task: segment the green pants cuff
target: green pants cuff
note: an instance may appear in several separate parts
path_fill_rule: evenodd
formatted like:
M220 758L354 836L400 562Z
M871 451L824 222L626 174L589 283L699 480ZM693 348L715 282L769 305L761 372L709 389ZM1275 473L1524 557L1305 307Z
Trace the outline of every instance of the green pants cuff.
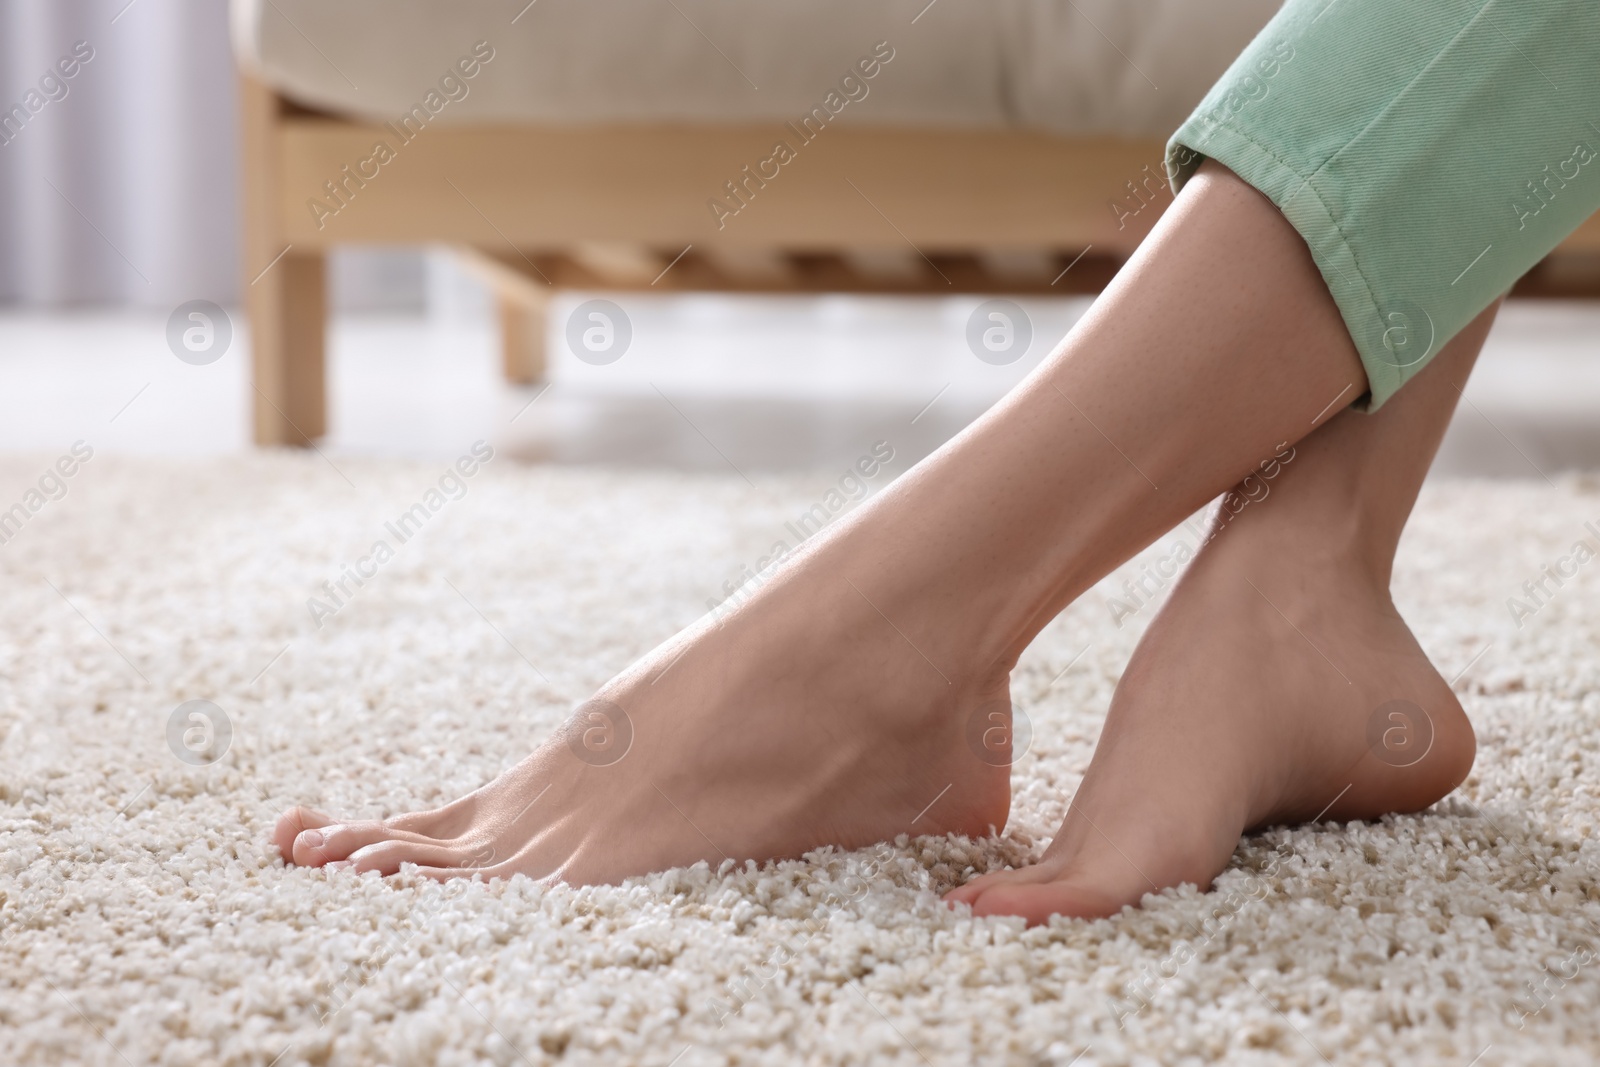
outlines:
M1169 141L1166 166L1176 191L1206 157L1215 159L1272 200L1304 239L1335 300L1367 372L1369 392L1360 402L1370 411L1385 402L1457 333L1600 206L1600 7L1587 0L1518 4L1508 0L1432 0L1426 5L1370 0L1288 0Z

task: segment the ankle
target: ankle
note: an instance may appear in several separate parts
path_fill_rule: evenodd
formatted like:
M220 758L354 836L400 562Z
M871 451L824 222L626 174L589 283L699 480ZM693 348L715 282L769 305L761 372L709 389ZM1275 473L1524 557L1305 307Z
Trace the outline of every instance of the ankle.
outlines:
M1301 572L1334 575L1343 586L1355 583L1363 591L1387 598L1396 546L1395 538L1364 514L1359 504L1346 508L1304 512L1286 506L1273 514L1269 503L1254 516L1258 521L1242 521L1244 514L1218 529L1213 537L1225 536L1250 544L1246 551L1262 564L1286 564ZM1219 524L1229 520L1219 517Z

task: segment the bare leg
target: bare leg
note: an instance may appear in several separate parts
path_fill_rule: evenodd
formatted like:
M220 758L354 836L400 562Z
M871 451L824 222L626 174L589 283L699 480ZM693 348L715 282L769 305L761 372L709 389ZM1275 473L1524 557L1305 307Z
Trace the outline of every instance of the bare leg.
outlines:
M1425 808L1455 787L1471 768L1473 732L1449 687L1431 665L1389 599L1389 582L1397 542L1498 304L1456 337L1417 379L1373 416L1346 410L1293 448L1289 459L1246 481L1219 512L1209 537L1144 636L1119 684L1096 754L1057 836L1037 866L987 875L949 894L982 914L1020 914L1038 923L1052 914L1106 915L1158 889L1188 881L1207 888L1248 828L1316 818L1352 819Z
M285 855L304 865L354 858L357 869L391 871L409 860L441 876L477 871L600 882L695 861L792 856L828 842L852 848L904 833L984 833L1003 826L1009 809L1009 772L980 762L964 740L972 716L1008 700L1009 671L1039 628L1092 583L1235 482L1283 441L1297 441L1365 389L1364 373L1335 307L1299 236L1267 200L1222 168L1208 164L1186 188L1139 253L1050 359L990 412L848 519L815 538L721 627L706 619L673 638L606 685L597 696L625 710L635 736L625 760L601 767L562 737L554 739L482 789L445 808L363 824L338 824L303 808L284 813L276 837Z

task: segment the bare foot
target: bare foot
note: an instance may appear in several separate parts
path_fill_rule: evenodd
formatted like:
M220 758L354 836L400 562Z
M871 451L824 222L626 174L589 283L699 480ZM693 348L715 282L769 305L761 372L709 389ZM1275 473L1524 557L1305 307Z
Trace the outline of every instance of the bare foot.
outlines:
M309 867L347 861L354 871L392 873L408 862L437 877L525 875L582 884L615 882L631 875L707 861L790 858L826 844L852 849L905 834L989 834L1004 828L1010 801L1007 760L980 760L968 743L965 726L979 709L1009 711L1005 669L962 663L944 634L932 634L917 591L850 557L849 539L831 539L799 560L720 626L708 618L654 651L601 690L563 731L486 786L443 808L374 821L343 821L300 807L285 812L274 837L286 860Z
M575 726L480 790L442 809L365 823L339 823L300 808L284 813L275 835L286 859L311 865L350 861L357 870L389 872L410 861L437 876L516 873L590 884L693 862L793 857L825 843L854 848L908 833L983 834L1003 828L1010 807L1007 759L981 744L1009 714L1008 676L1022 650L1053 616L1113 567L1220 492L1275 441L1305 435L1340 390L1360 392L1365 372L1305 243L1268 199L1208 161L1071 335L1019 387L890 487L819 534L722 627L702 621L606 685ZM1226 848L1197 865L1207 878L1220 866L1253 807L1207 829ZM1171 800L1134 788L1133 801Z
M977 915L1019 915L1040 924L1053 915L1104 917L1164 888L1190 882L1205 890L1227 864L1243 833L1255 828L1327 818L1346 821L1421 810L1451 792L1469 773L1476 748L1473 730L1450 688L1430 663L1388 597L1387 575L1357 561L1360 553L1326 550L1314 534L1289 540L1280 524L1238 522L1204 546L1144 636L1118 686L1095 755L1056 837L1038 865L991 873L947 894L947 900L970 904Z

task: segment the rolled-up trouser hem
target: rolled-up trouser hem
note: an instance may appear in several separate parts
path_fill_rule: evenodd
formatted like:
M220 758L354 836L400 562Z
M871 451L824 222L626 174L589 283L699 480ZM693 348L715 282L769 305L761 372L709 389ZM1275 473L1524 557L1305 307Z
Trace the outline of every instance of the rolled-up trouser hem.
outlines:
M1368 410L1385 402L1462 328L1600 206L1600 7L1591 0L1551 0L1535 5L1499 0L1432 0L1427 4L1393 4L1391 0L1288 0L1169 141L1166 164L1175 191L1209 156L1269 197L1303 237L1335 300L1368 375Z
M1383 315L1372 285L1362 273L1354 249L1341 230L1332 208L1317 192L1311 176L1303 174L1245 132L1220 123L1211 126L1204 138L1193 138L1193 168L1203 156L1216 159L1274 202L1304 239L1353 338L1357 338ZM1399 389L1404 380L1396 360L1371 357L1357 344L1368 379L1368 394L1358 401L1372 409Z

